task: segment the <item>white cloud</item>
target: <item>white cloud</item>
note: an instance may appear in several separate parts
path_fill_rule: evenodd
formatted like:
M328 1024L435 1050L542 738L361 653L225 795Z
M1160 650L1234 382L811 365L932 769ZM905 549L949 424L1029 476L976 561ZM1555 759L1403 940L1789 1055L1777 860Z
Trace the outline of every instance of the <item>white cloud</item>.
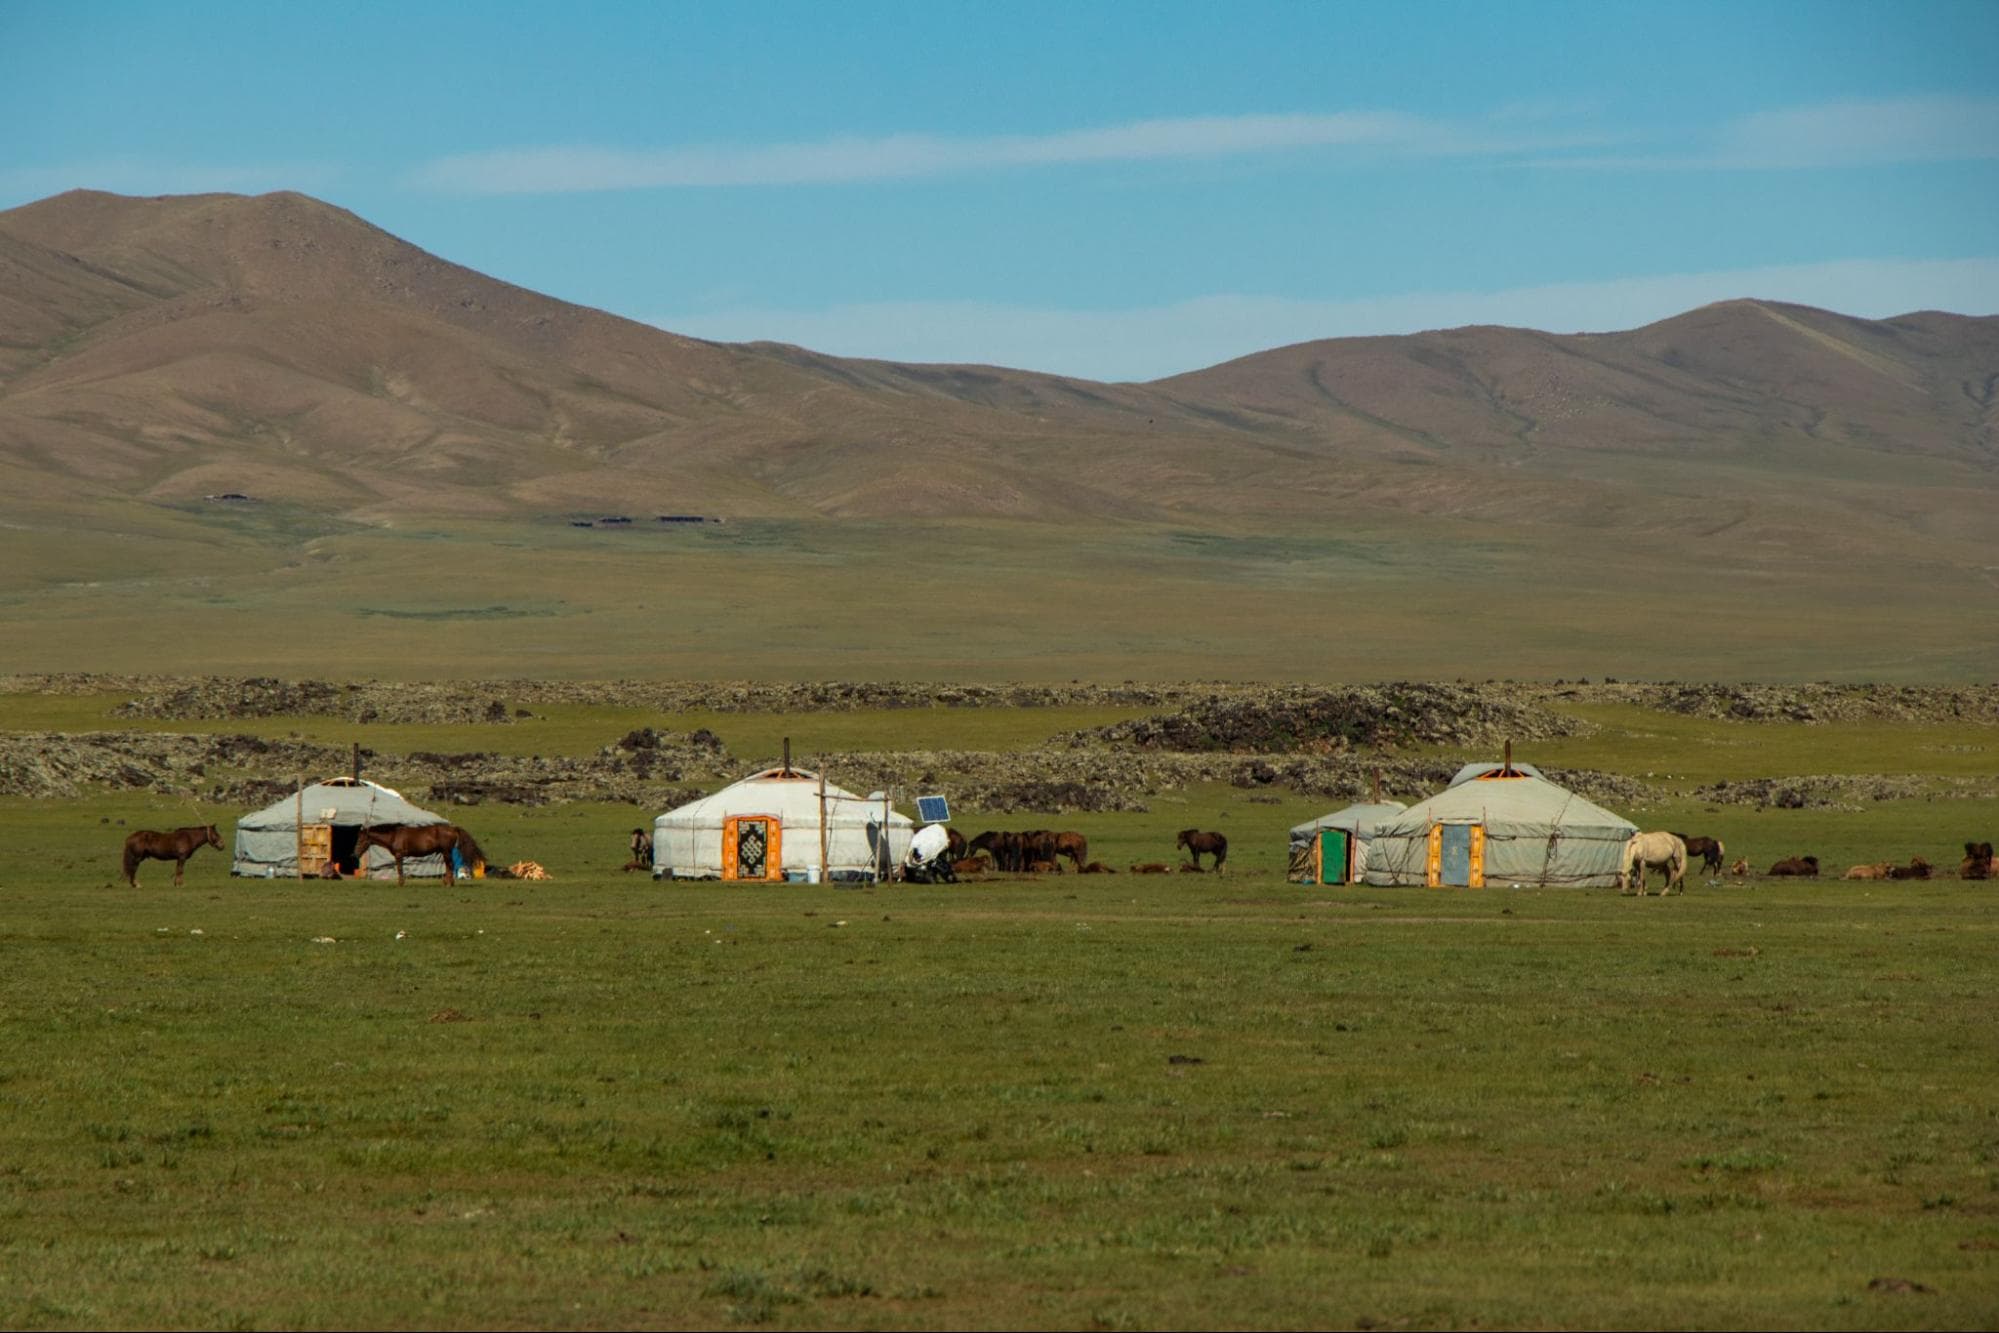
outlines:
M338 180L339 169L327 163L240 165L204 165L166 162L132 155L56 165L0 168L0 200L29 201L80 187L136 195L224 192L259 193L274 190L321 190Z
M1470 324L1504 324L1560 332L1603 331L1635 327L1719 300L1750 297L1818 306L1873 319L1931 308L1978 314L1999 313L1999 257L1943 261L1863 260L1642 277L1484 292L1413 293L1360 300L1321 302L1222 294L1163 306L1124 310L1067 310L955 302L880 302L811 310L752 308L660 317L650 322L680 333L720 341L778 340L840 355L907 361L997 364L1104 380L1145 380L1192 370L1272 347L1324 338L1404 333Z
M1729 164L1745 167L1834 166L1993 158L1999 156L1999 98L1926 96L1909 98L1841 101L1752 114L1730 125L1722 136L1718 157Z
M655 188L853 183L1021 167L1232 156L1312 148L1331 148L1427 155L1481 155L1543 150L1602 139L1597 137L1449 123L1392 111L1349 111L1333 113L1171 118L1034 135L958 137L917 134L838 138L808 143L627 149L588 145L512 148L442 157L418 167L409 178L420 187L474 194L542 193Z
M1780 170L1854 167L1999 158L1999 99L1927 95L1901 98L1835 101L1752 113L1722 125L1692 147L1611 155L1557 156L1538 161L1534 165L1571 168L1703 170Z

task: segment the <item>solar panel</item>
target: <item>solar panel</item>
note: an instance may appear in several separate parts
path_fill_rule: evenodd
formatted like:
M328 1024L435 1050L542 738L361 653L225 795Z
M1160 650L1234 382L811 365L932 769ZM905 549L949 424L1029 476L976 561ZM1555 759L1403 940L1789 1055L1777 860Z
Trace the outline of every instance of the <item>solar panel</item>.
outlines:
M941 795L919 796L917 803L920 820L925 823L944 823L949 821L950 817L947 798Z

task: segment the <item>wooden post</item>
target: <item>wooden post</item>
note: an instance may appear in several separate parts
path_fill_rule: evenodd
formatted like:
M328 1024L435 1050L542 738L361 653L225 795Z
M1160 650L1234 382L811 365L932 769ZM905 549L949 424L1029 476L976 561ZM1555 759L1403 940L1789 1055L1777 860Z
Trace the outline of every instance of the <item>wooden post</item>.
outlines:
M788 777L792 774L791 751L791 741L787 735L783 740L783 746L782 769L783 775Z
M819 840L819 867L821 872L820 881L823 884L829 883L829 830L827 820L827 786L822 766L818 782Z
M1513 772L1512 751L1512 742L1509 738L1505 743L1502 776L1511 776Z
M361 764L358 741L352 743L351 777L357 784L360 779Z
M302 881L303 877L303 831L302 802L304 781L302 773L298 778L295 799L295 878Z

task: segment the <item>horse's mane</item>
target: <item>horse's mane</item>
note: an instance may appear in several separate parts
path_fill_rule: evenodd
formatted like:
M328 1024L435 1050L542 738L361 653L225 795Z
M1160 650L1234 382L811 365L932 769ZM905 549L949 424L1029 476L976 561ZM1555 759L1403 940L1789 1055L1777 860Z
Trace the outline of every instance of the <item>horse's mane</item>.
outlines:
M461 827L454 826L457 830L460 850L468 867L476 864L485 863L488 859L480 846L468 831Z

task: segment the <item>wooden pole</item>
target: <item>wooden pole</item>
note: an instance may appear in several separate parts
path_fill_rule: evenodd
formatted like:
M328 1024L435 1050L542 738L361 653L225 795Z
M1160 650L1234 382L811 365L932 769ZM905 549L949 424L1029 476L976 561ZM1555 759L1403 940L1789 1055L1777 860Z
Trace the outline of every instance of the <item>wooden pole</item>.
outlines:
M303 877L303 831L302 802L304 781L302 774L298 776L295 800L295 878L302 881Z
M360 779L361 764L358 741L352 743L351 777L357 784Z
M819 836L819 854L820 882L824 884L829 882L829 830L827 820L827 786L822 766L818 782Z

